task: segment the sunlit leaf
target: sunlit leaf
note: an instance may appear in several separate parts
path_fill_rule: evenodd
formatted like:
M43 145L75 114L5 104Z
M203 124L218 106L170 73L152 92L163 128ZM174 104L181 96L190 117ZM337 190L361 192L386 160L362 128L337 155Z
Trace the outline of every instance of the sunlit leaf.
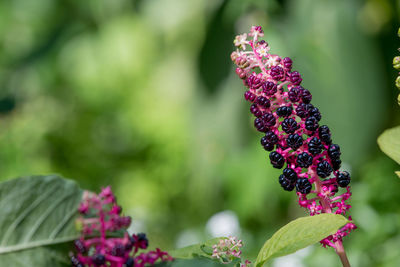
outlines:
M385 130L378 138L378 144L381 150L387 155L394 160L399 164L400 164L400 126L397 126L397 127Z

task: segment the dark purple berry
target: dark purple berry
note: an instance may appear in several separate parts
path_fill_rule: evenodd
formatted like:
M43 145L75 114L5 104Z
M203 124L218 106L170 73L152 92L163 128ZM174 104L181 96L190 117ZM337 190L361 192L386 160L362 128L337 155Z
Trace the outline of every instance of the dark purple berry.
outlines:
M278 108L277 107L276 114L280 117L287 117L291 115L293 110L294 109L290 106L283 106Z
M328 126L324 125L323 125L319 127L318 132L319 137L321 141L328 145L329 144L332 142L331 138L331 134Z
M296 71L294 71L289 74L289 78L292 84L297 85L299 85L302 81L302 79L300 73Z
M335 144L331 144L328 149L328 154L331 159L339 159L341 154L340 148L339 145Z
M307 168L312 165L313 159L313 157L309 154L307 152L303 152L297 156L297 161L296 161L298 166L303 168Z
M256 118L254 121L254 125L258 131L262 132L266 132L268 129L265 125L263 120L260 118Z
M92 256L92 262L97 266L99 266L105 264L105 260L106 260L104 255L102 254L94 254L96 255Z
M289 100L292 102L297 102L299 101L302 94L302 92L303 88L300 86L296 86L289 90L288 95Z
M247 80L248 81L246 81L249 87L253 89L259 89L262 84L262 83L261 79L257 78L255 75L251 75Z
M310 92L306 89L303 89L301 98L303 102L303 103L307 104L311 102L312 98L312 96Z
M71 256L70 258L72 266L77 267L84 267L84 266L79 260L79 259L74 256Z
M344 172L339 172L336 179L339 186L341 187L345 187L349 185L350 181L351 180L350 175L347 171L342 171Z
M276 168L281 169L283 166L285 162L285 160L283 156L277 152L275 151L274 151L270 153L269 156L271 163L275 169Z
M74 241L74 245L76 249L79 253L86 253L87 249L86 251L86 247L82 241L78 239L79 240L76 240Z
M250 92L251 91L246 91L244 94L245 100L252 102L254 102L256 98L256 95Z
M277 81L283 81L284 79L284 71L282 67L278 66L275 66L270 69L270 74L272 78L273 79Z
M322 152L323 147L321 142L317 137L313 137L310 141L308 145L308 150L311 154L315 156L316 155Z
M318 127L319 125L318 126L318 121L315 117L311 116L307 118L305 122L305 128L310 131L314 132Z
M125 252L125 246L119 243L117 243L112 249L111 255L112 254L114 256L120 257L124 256Z
M135 263L133 258L129 257L126 261L125 260L124 267L134 267Z
M262 119L265 125L265 126L270 127L271 127L275 126L276 122L276 119L272 113L264 113L266 114L262 115L261 119Z
M310 114L312 116L316 118L318 122L319 121L321 120L321 116L320 112L318 108L315 107L311 109Z
M266 82L262 85L263 91L267 96L269 96L274 95L277 91L277 85L274 83L269 81L267 82Z
M261 117L262 116L262 112L258 107L256 104L252 104L250 107L250 111L253 115L257 117Z
M332 166L335 171L340 169L341 165L341 160L339 159L333 159L332 161L331 159Z
M294 133L299 127L296 121L292 118L286 118L282 123L282 129L287 133Z
M309 117L313 108L314 108L312 104L308 104L300 103L296 109L296 114L301 118L305 118Z
M143 249L146 249L148 247L148 243L149 243L145 233L139 233L137 236L139 244L139 247Z
M317 175L322 178L326 178L327 177L331 174L332 170L332 168L328 162L324 160L318 163L316 171L317 171Z
M292 60L288 57L284 57L286 58L283 58L282 62L283 66L286 70L290 70L292 67Z
M289 179L290 182L294 183L298 178L297 174L294 169L290 168L289 169L288 167L283 170L283 175L288 179Z
M265 109L270 107L270 100L265 97L261 96L258 96L256 100L256 103L262 107L265 108Z
M303 143L303 139L300 135L296 134L291 134L287 137L286 141L287 145L293 149L293 150L297 150Z
M307 194L311 192L312 186L308 179L306 178L301 178L297 180L296 185L296 191L301 193L303 194Z
M293 190L295 186L293 182L290 181L287 177L282 174L279 177L279 182L283 189L287 191L291 191Z
M279 140L276 134L275 135L272 131L268 131L265 136L264 135L261 139L261 144L264 148L264 149L268 151L272 151L274 148L274 146L278 141Z

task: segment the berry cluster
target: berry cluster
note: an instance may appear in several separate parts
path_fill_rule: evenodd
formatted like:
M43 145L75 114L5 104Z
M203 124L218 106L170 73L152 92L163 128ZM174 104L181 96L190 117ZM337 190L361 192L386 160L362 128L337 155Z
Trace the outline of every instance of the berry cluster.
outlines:
M251 103L250 112L255 116L254 127L265 135L261 139L261 144L265 150L270 151L269 159L273 167L281 169L285 166L282 173L279 177L279 182L285 191L291 191L296 189L300 205L308 209L311 215L326 213L344 214L351 206L344 203L351 195L349 187L350 179L350 173L343 171L339 171L341 164L341 153L339 145L333 144L330 129L325 125L320 125L321 115L318 108L311 104L312 96L310 91L301 86L302 79L300 73L292 70L292 60L287 57L283 58L269 53L270 48L267 42L258 39L264 34L260 26L253 26L250 33L238 35L233 42L239 48L231 54L232 61L237 65L236 72L248 89L244 94L244 98ZM349 223L328 239L321 241L325 245L334 246L334 242L347 235L350 230L355 229L355 224ZM339 192L339 187L347 188L343 195L335 196ZM311 193L317 194L313 199L307 196ZM250 50L245 49L250 46Z
M143 233L129 235L126 230L129 226L132 219L128 216L121 216L122 208L117 205L115 196L112 192L110 187L105 187L99 195L85 191L79 209L79 213L83 215L77 220L77 224L82 228L82 236L73 242L78 255L71 255L71 260L72 266L79 267L87 266L132 267L136 267L151 266L155 263L161 261L169 261L173 259L167 253L158 249L137 255L140 249L147 249L148 245L148 240L145 234ZM116 237L121 229L123 233L121 237Z

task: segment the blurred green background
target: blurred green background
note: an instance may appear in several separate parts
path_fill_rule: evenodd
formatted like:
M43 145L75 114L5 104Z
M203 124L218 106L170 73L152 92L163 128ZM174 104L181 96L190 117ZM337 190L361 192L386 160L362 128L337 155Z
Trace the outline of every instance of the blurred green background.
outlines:
M396 103L395 74L390 64L400 45L397 33L400 10L400 1L296 0L190 0L58 0L2 0L0 6L0 175L3 180L22 175L56 173L75 179L82 187L98 192L101 186L112 185L126 213L134 217L133 231L146 231L153 246L169 249L207 239L220 228L229 228L245 241L245 257L253 259L265 240L290 220L305 215L305 211L298 207L295 194L282 191L277 179L280 171L272 168L259 142L261 135L253 128L248 104L243 99L244 87L234 73L234 67L230 60L234 35L249 31L251 25L262 25L273 53L292 57L295 69L303 75L303 85L313 93L313 102L322 112L322 122L332 128L334 141L341 145L345 169L352 171L353 208L350 213L360 228L345 239L344 244L353 266L400 266L400 181L394 173L398 166L377 149L376 138L386 128L400 123L399 108ZM270 266L339 266L339 261L332 249L326 250L316 245L299 253L273 262Z

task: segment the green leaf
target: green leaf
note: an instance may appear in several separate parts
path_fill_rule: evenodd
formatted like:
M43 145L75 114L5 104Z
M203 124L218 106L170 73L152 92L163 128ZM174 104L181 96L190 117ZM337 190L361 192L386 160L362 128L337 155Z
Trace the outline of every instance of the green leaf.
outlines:
M197 244L182 248L171 251L169 253L173 258L180 259L191 259L201 257L205 257L210 259L214 259L211 257L212 253L212 247L213 245L218 243L220 239L226 239L226 237L220 237L218 238L214 238L209 240L204 243Z
M397 126L397 127L385 130L378 138L378 144L381 150L387 155L394 160L399 164L400 164L400 126Z
M287 255L293 253L298 250L304 248L317 242L330 235L335 233L339 228L348 223L347 219L341 215L331 214L325 214L327 213L318 215L300 218L292 221L280 229L268 240L266 242L260 251L257 258L255 266L260 267L268 260L272 258Z
M75 182L53 175L49 176L34 176L19 178L7 181L0 184L0 208L1 212L0 223L0 261L3 266L11 266L15 267L24 266L70 266L68 254L72 247L70 242L80 235L75 228L75 219L78 214L77 209L82 196L82 190L78 188Z
M198 258L194 259L177 259L171 262L166 262L160 263L155 265L155 267L210 267L223 266L227 267L240 266L240 263L237 261L227 264L220 263L204 258Z

